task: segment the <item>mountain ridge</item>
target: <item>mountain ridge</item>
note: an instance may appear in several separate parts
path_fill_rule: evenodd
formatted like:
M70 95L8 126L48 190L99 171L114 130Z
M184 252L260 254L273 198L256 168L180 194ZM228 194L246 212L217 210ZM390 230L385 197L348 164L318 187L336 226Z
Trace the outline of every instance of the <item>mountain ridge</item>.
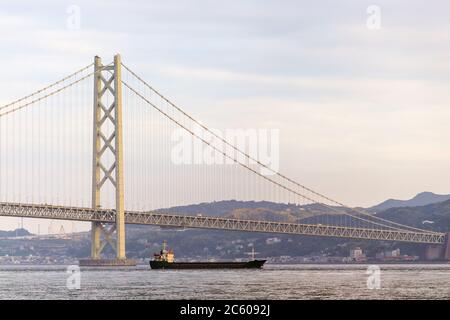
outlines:
M407 200L389 199L367 209L368 211L373 212L379 212L393 208L406 207L414 207L423 206L431 204L438 203L450 200L450 195L445 195L437 194L427 191L419 193L412 198Z

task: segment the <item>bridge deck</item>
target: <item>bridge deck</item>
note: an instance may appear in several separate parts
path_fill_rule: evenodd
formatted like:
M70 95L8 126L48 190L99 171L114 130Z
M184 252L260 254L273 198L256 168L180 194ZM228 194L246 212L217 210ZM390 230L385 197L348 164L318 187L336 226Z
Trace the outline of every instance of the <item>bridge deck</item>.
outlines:
M151 212L143 212L125 211L125 220L126 224L137 224L176 227L213 229L255 232L276 233L349 238L362 239L399 241L430 244L443 244L445 240L445 233L426 233L406 231L356 228L322 225L303 224L279 222L261 221L222 218L218 217L180 215ZM101 209L95 210L90 208L70 207L13 203L0 203L0 216L21 217L65 220L88 221L95 221L109 223L115 223L115 210L109 209Z

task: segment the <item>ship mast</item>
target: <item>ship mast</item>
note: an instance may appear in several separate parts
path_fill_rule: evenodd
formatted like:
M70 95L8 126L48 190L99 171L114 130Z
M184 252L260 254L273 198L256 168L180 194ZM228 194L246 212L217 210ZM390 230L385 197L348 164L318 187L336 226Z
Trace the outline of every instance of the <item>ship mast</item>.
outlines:
M251 255L251 260L255 260L255 254L258 254L258 252L255 252L254 247L252 247L252 251L251 252L247 252L246 254Z

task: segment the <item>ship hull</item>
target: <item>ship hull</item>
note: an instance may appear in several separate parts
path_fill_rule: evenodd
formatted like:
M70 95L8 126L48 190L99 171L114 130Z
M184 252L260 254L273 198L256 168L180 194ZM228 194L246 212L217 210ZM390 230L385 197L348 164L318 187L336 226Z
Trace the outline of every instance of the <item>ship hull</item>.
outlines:
M150 267L153 269L258 269L262 267L267 260L253 260L246 262L175 262L169 263L165 261L150 261Z

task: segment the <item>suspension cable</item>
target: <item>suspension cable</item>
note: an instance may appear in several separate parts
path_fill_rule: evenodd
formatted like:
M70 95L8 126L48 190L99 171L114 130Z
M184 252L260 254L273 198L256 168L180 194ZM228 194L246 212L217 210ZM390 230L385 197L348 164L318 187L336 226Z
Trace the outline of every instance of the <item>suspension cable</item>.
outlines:
M176 124L227 158L275 185L307 200L321 205L331 210L340 214L344 214L368 223L396 230L412 230L429 233L438 233L436 232L412 227L391 221L378 217L357 208L352 208L313 190L297 182L278 172L236 147L185 112L157 91L129 68L122 64L123 67L147 87L159 96L170 105L205 130L240 154L283 179L323 199L347 209L376 220L383 221L385 224L380 223L356 216L335 207L316 200L310 197L300 193L264 175L232 157L216 147L179 122L159 108L122 80L122 82L125 86L143 100ZM113 64L104 65L101 69L92 72L58 89L24 104L15 107L10 110L0 113L0 118L14 112L22 109L56 94L82 81L96 73L103 71L105 68ZM94 64L91 64L81 69L50 85L22 98L1 107L0 111L19 103L60 84L75 76L91 67ZM402 228L395 227L387 224L397 225Z
M56 94L82 81L99 72L103 71L103 69L113 64L111 62L110 64L102 66L99 70L95 71L92 72L82 77L75 81L71 82L68 84L55 90L50 92L45 95L40 97L21 105L15 107L9 110L2 113L0 113L0 118L9 114L15 112L47 98ZM26 98L23 98L18 100L14 103L17 103L17 101L22 101ZM36 93L29 95L28 97L34 96ZM88 68L84 68L81 70L85 70ZM52 86L48 86L47 89L51 87ZM80 71L76 72L79 73ZM43 90L42 88L41 93ZM13 104L8 104L11 105Z
M30 94L26 96L12 102L0 107L0 111L18 103L30 98L51 88L58 85L59 84L66 81L71 78L88 69L92 66L93 66L93 63L92 63L84 67L73 73L53 83Z
M262 174L243 163L230 156L223 151L220 150L209 142L204 139L172 117L152 103L152 102L147 99L136 90L122 80L122 83L131 91L155 109L173 122L177 125L185 130L193 136L200 140L204 143L212 148L217 152L221 154L235 163L241 166L257 175L275 185L297 195L311 202L316 203L325 207L330 210L334 211L337 213L347 215L370 224L377 225L383 227L388 228L399 231L406 231L403 229L387 225L372 221L356 216L349 214L349 213L332 206L319 202L284 185Z
M357 213L371 218L383 222L401 227L404 229L409 229L422 232L432 233L436 233L438 232L413 227L402 224L379 217L357 208L353 208L338 201L332 199L303 185L280 173L271 168L230 143L225 139L188 114L182 109L173 103L151 86L144 80L129 68L122 63L122 66L149 89L159 96L170 105L189 119L211 134L225 144L240 154L244 156L249 160L253 161L267 170L287 181L313 194L334 204ZM325 205L329 208L333 208L333 207L317 201L308 199L309 200L320 204ZM355 218L356 216L345 213Z

